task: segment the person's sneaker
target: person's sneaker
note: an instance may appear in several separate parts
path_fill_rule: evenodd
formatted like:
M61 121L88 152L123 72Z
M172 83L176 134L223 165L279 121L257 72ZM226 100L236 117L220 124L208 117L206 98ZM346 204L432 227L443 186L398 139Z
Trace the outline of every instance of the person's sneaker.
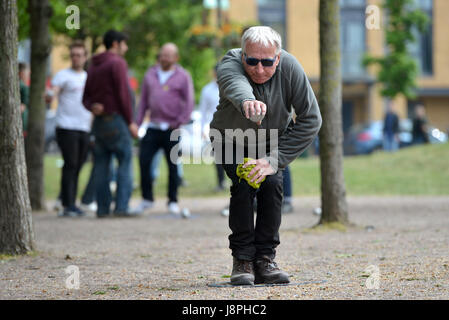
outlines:
M292 213L293 211L293 207L291 203L289 202L283 202L281 211L282 213L283 214L288 213Z
M90 212L96 212L98 208L97 203L94 201L88 204L82 203L81 202L80 206L82 210Z
M256 259L254 263L255 273L255 282L256 284L260 283L273 284L289 283L289 275L285 272L279 269L275 261L267 256L263 256Z
M232 273L230 279L232 285L254 285L255 277L254 270L254 266L252 261L242 260L233 257L233 266Z
M86 216L86 215L85 211L84 211L78 207L74 206L70 209L73 211L78 215L76 216L82 217Z
M57 198L59 199L56 199L53 207L53 210L58 212L58 216L60 212L63 211L64 208L63 208L61 199Z
M176 215L180 215L181 211L181 210L177 202L169 202L168 205L168 209L170 214Z
M134 208L130 210L130 212L135 214L139 214L154 207L154 202L149 200L146 200L144 199Z
M84 211L83 211L78 208L74 206L72 207L67 207L63 209L58 212L58 217L67 218L67 217L71 218L76 217L81 217L85 215Z
M220 211L220 215L224 217L229 217L229 206L225 208Z

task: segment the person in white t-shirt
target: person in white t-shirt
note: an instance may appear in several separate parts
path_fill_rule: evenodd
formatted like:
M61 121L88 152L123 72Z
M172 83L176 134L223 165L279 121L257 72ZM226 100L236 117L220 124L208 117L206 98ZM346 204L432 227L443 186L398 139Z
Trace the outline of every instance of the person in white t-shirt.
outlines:
M76 206L76 199L79 173L87 157L89 144L89 132L91 128L92 115L83 105L82 100L87 74L84 68L87 58L87 51L83 42L74 42L70 47L71 67L60 71L54 76L51 82L52 86L53 96L58 98L58 106L56 114L56 136L58 145L61 151L64 163L61 180L61 197L63 209L58 215L63 217L72 216L81 216L85 213Z
M209 141L209 125L213 118L213 115L219 103L219 90L216 78L216 72L217 66L215 66L214 71L214 76L213 80L203 87L201 93L200 97L199 110L201 114L201 128L202 138L207 141ZM216 164L216 168L217 174L218 184L215 190L216 192L225 190L225 177L224 170L221 164Z

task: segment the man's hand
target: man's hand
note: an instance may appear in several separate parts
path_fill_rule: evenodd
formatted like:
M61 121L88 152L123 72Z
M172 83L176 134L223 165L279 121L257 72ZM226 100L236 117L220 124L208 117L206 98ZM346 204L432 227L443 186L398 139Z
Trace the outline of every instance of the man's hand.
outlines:
M104 109L104 106L100 103L95 103L93 104L92 105L91 110L94 115L99 116L103 113Z
M262 158L262 159L251 160L247 162L243 165L243 169L250 165L256 165L250 172L247 177L252 177L251 182L257 181L256 182L256 183L260 183L267 175L271 175L275 173L275 172L269 163L266 159Z
M243 102L243 110L247 119L250 119L251 116L256 115L261 115L265 116L267 108L266 107L265 103L262 102L257 100L248 100ZM260 121L256 123L260 126L262 121Z
M136 123L131 123L129 126L129 130L133 138L138 138L138 129L139 129Z

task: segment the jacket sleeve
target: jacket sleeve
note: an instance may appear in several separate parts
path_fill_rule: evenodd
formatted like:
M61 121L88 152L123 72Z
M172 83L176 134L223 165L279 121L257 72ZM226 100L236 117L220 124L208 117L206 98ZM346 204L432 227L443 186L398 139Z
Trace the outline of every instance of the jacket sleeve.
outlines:
M112 76L118 100L121 112L127 124L131 124L133 120L132 117L132 111L131 98L130 96L127 70L127 66L126 62L122 59L116 61L113 65L113 69Z
M230 101L238 111L243 114L242 103L247 100L256 100L251 84L245 75L245 72L241 62L241 49L232 49L226 54L218 65L217 74L217 79L222 95Z
M92 102L91 99L91 78L89 77L89 73L88 73L85 84L84 89L83 95L82 102L84 106L87 110L91 111Z
M322 120L317 100L310 84L302 67L292 56L290 66L290 79L289 83L290 87L291 100L296 114L296 120L294 124L288 128L286 132L279 137L278 148L271 152L268 159L273 168L284 168L306 150L313 141L318 133L322 123Z
M139 106L136 121L136 123L139 127L142 123L149 106L148 103L149 92L149 88L147 78L147 76L145 76L143 82L142 81L141 95L139 103Z
M194 90L192 78L188 72L186 72L185 75L185 84L183 88L183 90L184 106L181 111L181 113L178 119L179 124L178 122L177 126L184 124L189 122L194 106L195 101L194 100Z

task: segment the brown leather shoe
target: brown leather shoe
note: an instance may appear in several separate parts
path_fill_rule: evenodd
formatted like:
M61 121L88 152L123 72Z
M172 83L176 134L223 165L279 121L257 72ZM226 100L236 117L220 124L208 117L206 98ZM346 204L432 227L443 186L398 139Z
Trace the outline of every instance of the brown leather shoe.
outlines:
M254 285L254 278L255 280L253 261L240 260L234 257L233 260L233 268L230 280L232 285Z
M254 264L255 270L255 283L257 284L261 283L272 284L289 283L289 275L285 272L279 269L275 261L267 256L263 256L256 259Z

